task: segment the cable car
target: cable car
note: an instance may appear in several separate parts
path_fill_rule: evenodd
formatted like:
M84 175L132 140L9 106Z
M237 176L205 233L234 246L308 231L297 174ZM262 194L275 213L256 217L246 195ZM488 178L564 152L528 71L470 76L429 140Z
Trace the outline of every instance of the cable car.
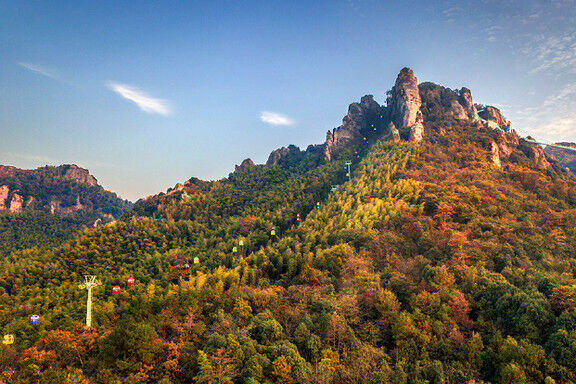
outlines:
M296 217L296 221L299 223L301 220L300 214L298 213Z
M135 279L132 277L130 277L129 279L128 277L127 283L130 287L131 286L135 284Z
M274 225L271 229L271 235L274 236L276 235L276 228Z
M190 267L188 263L184 264L183 267L184 271L189 271L190 269Z
M235 245L232 249L232 252L235 253L237 252L237 248Z
M244 241L242 240L239 241L239 246L244 246Z
M357 159L360 159L360 155L357 155Z
M34 325L39 324L40 318L40 316L35 314L30 317L30 323Z
M193 261L195 265L196 264L199 264L199 257L194 257Z
M320 202L317 202L316 207L317 210L321 209L320 208Z
M358 155L358 152L356 151L353 153L356 155Z
M5 345L10 345L14 343L14 335L12 334L6 334L8 335L4 335L3 338L2 343Z
M121 290L119 286L114 286L112 290L113 295L114 294L116 294L120 293Z

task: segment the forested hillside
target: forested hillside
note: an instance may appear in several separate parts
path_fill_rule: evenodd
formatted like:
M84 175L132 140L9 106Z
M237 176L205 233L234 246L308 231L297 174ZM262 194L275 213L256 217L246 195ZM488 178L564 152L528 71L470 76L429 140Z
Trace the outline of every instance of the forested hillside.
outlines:
M402 117L394 114L401 101L392 99L387 108L371 104L369 98L351 108L341 127L331 132L325 152L313 146L285 162L241 168L223 180L208 182L192 179L173 191L138 202L128 218L81 232L65 243L47 250L21 250L0 261L0 329L15 336L14 344L0 346L0 382L11 383L576 383L576 181L538 147L481 121L473 105L459 116L453 113L468 95L429 83L419 87L418 111L400 127ZM94 289L94 328L85 328L86 291L78 288L85 274L96 274L103 284ZM391 95L406 96L398 80ZM31 314L40 314L40 324L29 324ZM349 178L345 164L352 163Z
M121 199L113 193L105 190L97 184L97 180L86 170L74 165L65 165L57 167L47 166L32 170L25 170L9 166L0 165L0 258L15 250L36 246L43 246L57 244L72 237L74 233L85 227L92 227L101 223L115 220L131 207L131 203Z

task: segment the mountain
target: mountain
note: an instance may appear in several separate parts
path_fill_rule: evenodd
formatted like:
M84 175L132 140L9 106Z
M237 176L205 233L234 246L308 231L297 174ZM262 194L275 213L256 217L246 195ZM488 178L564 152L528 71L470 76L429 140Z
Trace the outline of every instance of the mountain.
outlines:
M560 165L569 169L572 173L576 172L576 151L573 151L555 147L547 146L544 151L550 156L554 158L558 161ZM560 142L555 144L567 147L576 148L576 143L564 142Z
M25 170L10 166L0 165L0 255L9 253L10 251L42 244L48 244L70 238L72 234L82 228L112 221L119 218L132 204L119 198L113 193L104 190L87 170L74 165L64 165L57 167L47 166L32 170Z
M576 378L576 181L566 170L540 148L501 128L506 120L496 108L475 105L468 88L454 90L431 83L418 83L411 69L404 68L393 85L385 105L379 105L369 94L350 106L340 126L328 132L326 142L301 150L293 145L273 151L265 165L244 161L226 178L209 182L192 178L165 192L138 201L131 213L113 223L82 231L58 247L17 251L0 262L0 329L15 336L14 344L0 347L0 383L56 382L81 383L141 382L153 383L574 383ZM103 285L94 288L94 328L82 327L86 309L86 292L77 287L85 274L96 274ZM42 317L37 325L28 324L32 313ZM129 277L135 278L135 285L126 285Z

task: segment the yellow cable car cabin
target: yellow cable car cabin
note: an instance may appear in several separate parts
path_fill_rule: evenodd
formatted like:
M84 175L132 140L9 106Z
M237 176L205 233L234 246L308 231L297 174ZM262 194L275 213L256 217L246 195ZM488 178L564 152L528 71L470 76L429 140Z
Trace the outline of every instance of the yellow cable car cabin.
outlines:
M12 334L6 334L8 335L4 335L2 342L5 345L9 345L14 343L14 335Z

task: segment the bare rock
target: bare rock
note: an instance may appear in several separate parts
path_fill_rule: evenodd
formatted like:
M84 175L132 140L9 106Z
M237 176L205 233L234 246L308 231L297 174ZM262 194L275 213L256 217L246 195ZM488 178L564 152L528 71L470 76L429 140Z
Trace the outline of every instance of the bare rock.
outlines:
M423 139L424 133L423 116L420 110L417 114L416 120L412 126L411 125L409 140L410 138L410 141L418 142L418 143L422 141Z
M494 141L492 141L491 144L491 159L494 164L498 167L501 167L501 163L499 147L497 143Z
M491 106L486 106L485 108L478 112L479 117L487 122L488 127L503 127L507 124L499 109L495 107Z
M249 158L243 160L241 164L238 166L237 164L235 167L235 172L242 172L247 170L255 166L254 162Z
M90 174L88 170L77 166L72 164L73 165L65 165L63 166L65 170L64 176L68 178L72 179L80 183L89 184L87 185L96 186L98 181Z
M477 110L473 102L472 96L470 90L464 87L459 90L459 103L465 111L468 119L472 122L479 122L480 120Z
M380 105L374 100L372 95L367 95L362 97L360 103L354 103L350 104L347 115L342 119L342 125L332 131L327 132L324 150L325 158L329 161L333 159L335 154L348 144L354 142L362 143L363 137L361 131L368 128L369 122L374 121L380 112Z
M7 185L4 185L0 186L0 210L4 210L7 209L6 201L8 198L10 190L8 186Z
M422 103L419 91L417 79L414 75L412 70L408 68L403 68L398 76L395 84L391 91L391 97L388 104L390 119L399 130L402 135L409 136L411 140L418 141L422 140L423 130L421 112L419 116L420 108ZM412 132L413 128L415 132Z
M22 211L23 203L24 202L23 197L16 193L14 193L11 200L10 205L10 209L9 207L10 212L20 212Z

